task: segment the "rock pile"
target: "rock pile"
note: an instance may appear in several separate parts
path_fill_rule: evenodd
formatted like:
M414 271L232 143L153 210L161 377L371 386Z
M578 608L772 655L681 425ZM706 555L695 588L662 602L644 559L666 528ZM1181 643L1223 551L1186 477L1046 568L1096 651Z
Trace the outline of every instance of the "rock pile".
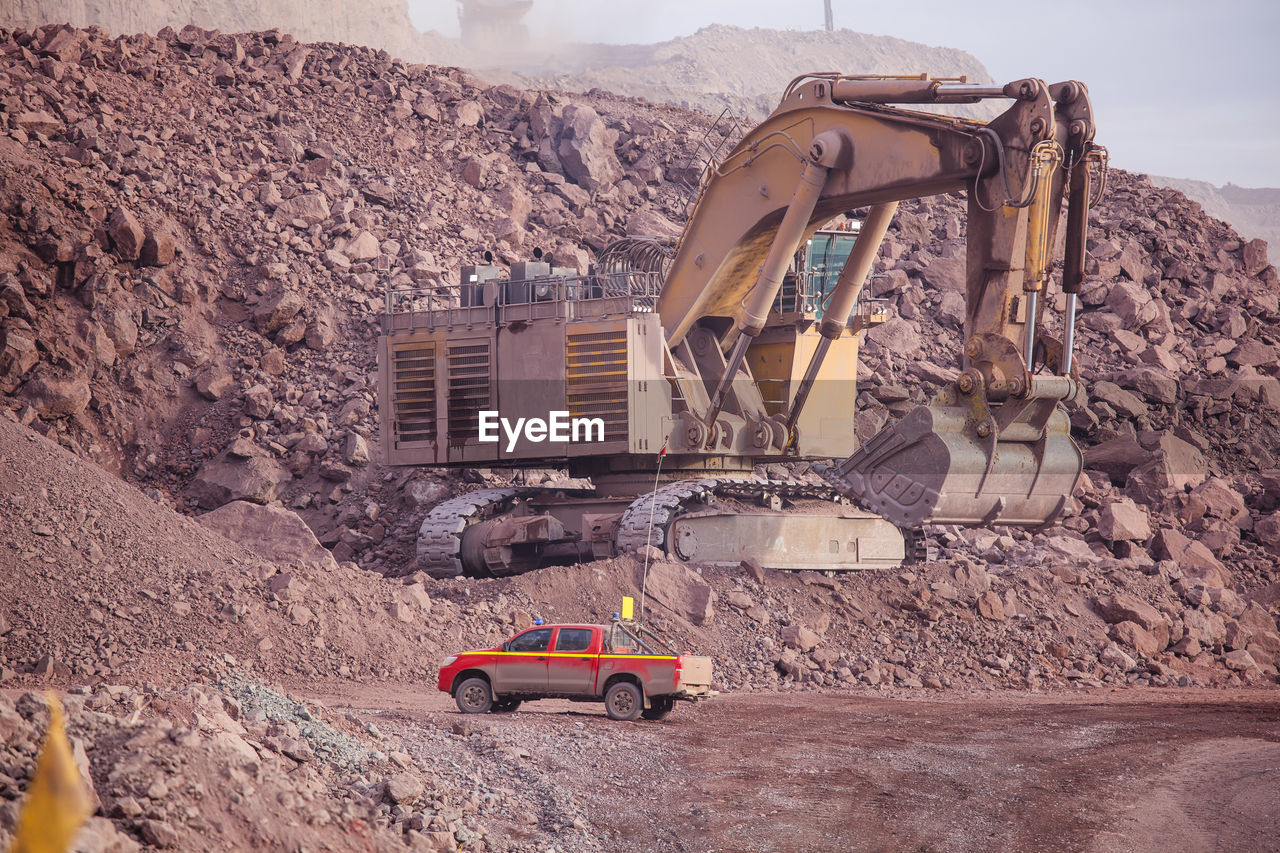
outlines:
M77 838L75 850L126 852L144 849L290 849L455 851L461 849L508 850L497 834L493 844L478 845L489 829L479 824L474 779L465 784L444 774L426 790L423 771L399 740L382 733L374 723L353 716L326 722L318 712L258 683L241 681L209 687L196 686L144 693L116 684L75 690L65 699L70 740L95 812ZM19 799L30 783L49 713L43 697L29 692L15 701L0 697L0 752L4 767L0 788L0 841L8 845L19 814ZM481 758L490 749L446 734L432 757L448 754L454 761ZM503 799L503 804L529 810L524 798ZM150 715L138 719L144 705Z
M647 230L677 227L683 199L668 177L680 167L678 141L706 118L601 93L575 98L483 84L465 72L406 64L369 49L299 43L276 33L230 36L189 27L178 33L110 39L100 32L48 27L32 32L0 32L5 88L0 233L0 384L17 418L189 512L216 510L208 524L254 549L266 590L233 589L216 603L235 620L264 618L318 633L333 607L316 585L329 562L301 531L283 557L262 543L296 511L336 561L395 574L407 571L422 513L464 486L452 475L386 469L380 464L374 414L373 341L386 285L446 287L463 261L487 246L509 263L542 246L567 265L584 266L588 250L642 222ZM1192 680L1273 676L1275 560L1280 550L1280 471L1272 455L1280 424L1277 278L1260 241L1245 242L1176 192L1117 171L1092 220L1090 284L1082 296L1078 361L1090 395L1072 408L1073 431L1086 450L1086 470L1063 527L1047 533L936 530L946 562L888 580L848 579L886 607L873 635L862 616L849 620L848 644L874 642L882 631L897 654L932 655L941 614L955 612L953 631L985 650L934 665L875 684L941 678L943 673L1031 672L1011 648L992 657L988 624L1010 625L1052 606L1040 593L1080 593L1040 637L1086 678ZM953 376L963 314L963 199L942 197L904 204L882 254L876 291L890 301L894 319L867 335L858 429L865 438ZM774 624L773 647L755 649L770 666L741 685L772 685L772 671L801 684L870 683L871 663L825 652L816 626L776 612L796 589L771 604L736 584L703 590L686 578L665 603L701 601L702 615L679 617L708 642L740 613L744 627ZM399 630L427 612L488 639L506 630L543 597L551 579L539 576L517 602L470 598L449 584L368 595ZM1138 595L1167 616L1167 633L1148 619L1107 622L1100 596ZM51 536L16 541L14 551L58 558L93 546L47 524ZM32 646L14 646L13 662L54 673L57 659ZM109 644L64 655L89 671L111 664ZM336 653L327 663L345 675L365 672L366 658ZM281 642L264 626L253 649ZM1036 679L1069 676L1037 662ZM382 669L416 672L392 654ZM972 582L976 568L1008 581ZM33 525L43 509L19 505Z
M466 65L467 54L460 42L432 31L420 32L412 25L406 0L375 0L356 4L353 0L324 0L302 7L278 0L266 0L248 6L226 0L204 0L183 6L156 0L145 0L126 4L85 2L81 0L9 0L0 11L0 27L31 29L49 23L68 23L80 27L99 26L113 33L155 33L166 27L180 28L189 24L235 32L279 28L307 41L325 41L364 45L388 51L397 56L439 63Z
M184 683L197 675L210 679L242 669L267 677L432 678L445 637L424 629L429 615L444 621L455 615L450 601L435 602L421 583L391 584L351 563L337 564L297 517L285 509L230 504L198 522L178 514L30 430L0 416L0 508L8 521L0 535L0 565L5 566L4 595L0 600L0 684L28 678L42 683ZM243 548L215 532L221 528L244 542Z
M326 545L375 568L399 559L405 551L383 540L412 477L384 482L375 435L373 342L386 288L452 284L461 263L490 248L505 262L529 257L536 246L553 252L559 264L585 268L588 249L624 232L632 219L669 230L682 205L679 191L666 181L682 136L698 116L605 96L586 101L484 85L463 71L405 64L375 50L301 43L275 33L233 37L189 27L177 33L109 39L100 31L49 26L34 32L0 31L4 88L0 205L0 387L22 417L73 450L190 508L213 509L229 501L282 502L305 517Z

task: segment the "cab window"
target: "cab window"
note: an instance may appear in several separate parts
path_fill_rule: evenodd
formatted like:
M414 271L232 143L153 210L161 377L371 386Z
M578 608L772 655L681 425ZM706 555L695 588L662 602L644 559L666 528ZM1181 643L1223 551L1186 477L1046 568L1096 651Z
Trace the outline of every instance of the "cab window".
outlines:
M522 634L510 641L510 651L519 652L544 652L548 649L553 629L547 628L529 631Z
M556 650L562 652L575 652L588 650L591 645L593 632L589 629L567 628L560 628L556 643Z
M607 651L614 654L636 654L638 650L635 646L635 641L630 635L615 624L610 627L606 642Z

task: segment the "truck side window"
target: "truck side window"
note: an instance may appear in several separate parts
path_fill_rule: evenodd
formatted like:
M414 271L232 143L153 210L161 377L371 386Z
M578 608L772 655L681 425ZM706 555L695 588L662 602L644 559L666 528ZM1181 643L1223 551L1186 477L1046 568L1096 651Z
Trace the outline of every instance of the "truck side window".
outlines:
M548 649L552 632L550 628L529 631L520 635L511 641L510 650L516 652L544 652Z
M592 631L588 629L560 628L556 643L556 651L563 652L570 652L585 651L590 648L592 637Z

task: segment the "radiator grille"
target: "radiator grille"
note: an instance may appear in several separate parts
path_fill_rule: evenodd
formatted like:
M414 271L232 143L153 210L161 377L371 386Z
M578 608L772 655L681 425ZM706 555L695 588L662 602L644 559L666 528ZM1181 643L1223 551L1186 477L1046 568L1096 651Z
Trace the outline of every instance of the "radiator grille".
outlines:
M625 328L610 332L575 334L568 335L566 369L568 410L571 418L600 418L605 423L605 441L626 441L628 432L627 336Z
M451 444L458 444L470 440L478 440L479 412L494 408L491 404L491 374L490 347L488 342L476 342L467 344L451 345L447 347L449 369L448 382L448 438Z
M393 347L392 394L394 441L396 447L417 442L435 442L437 435L435 345L428 343L411 343Z

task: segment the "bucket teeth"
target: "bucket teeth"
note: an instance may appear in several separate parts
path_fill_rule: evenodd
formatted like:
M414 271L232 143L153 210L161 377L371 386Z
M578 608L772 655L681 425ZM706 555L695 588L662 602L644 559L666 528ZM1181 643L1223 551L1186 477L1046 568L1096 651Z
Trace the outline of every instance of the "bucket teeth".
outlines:
M963 407L936 405L920 406L884 429L827 474L863 505L901 527L914 527L922 524L1003 525L1035 527L1050 523L1060 514L1082 470L1082 455L1069 434L1070 424L1064 409L1056 405L1040 431L1029 437L1023 429L1018 440L979 437L971 422L971 411Z

